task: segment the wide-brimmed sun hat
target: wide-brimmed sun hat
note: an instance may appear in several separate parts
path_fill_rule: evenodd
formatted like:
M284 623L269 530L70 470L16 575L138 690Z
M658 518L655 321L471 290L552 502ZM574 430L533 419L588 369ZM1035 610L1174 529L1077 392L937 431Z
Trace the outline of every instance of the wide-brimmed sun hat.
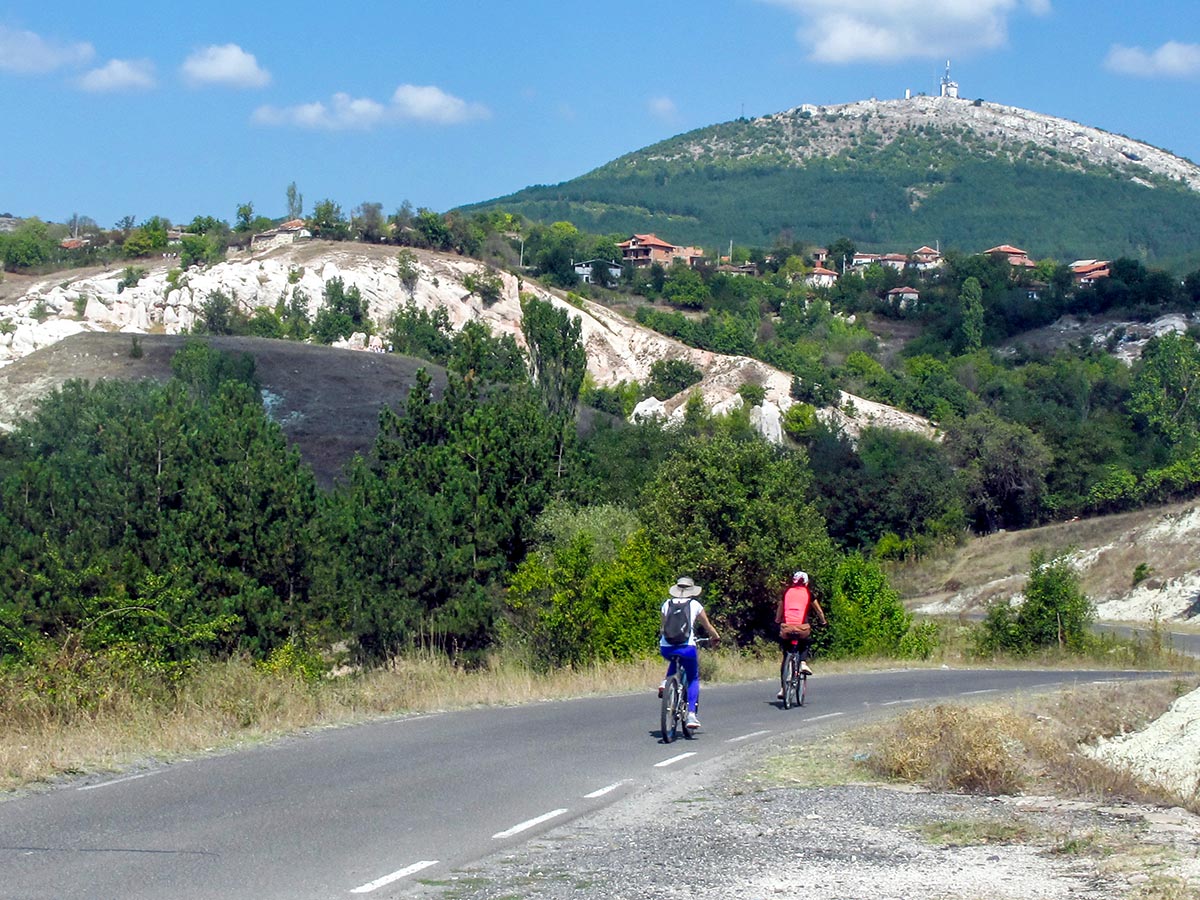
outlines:
M675 584L669 590L670 596L678 598L688 598L697 596L702 592L702 588L694 583L693 579L686 576L679 578Z

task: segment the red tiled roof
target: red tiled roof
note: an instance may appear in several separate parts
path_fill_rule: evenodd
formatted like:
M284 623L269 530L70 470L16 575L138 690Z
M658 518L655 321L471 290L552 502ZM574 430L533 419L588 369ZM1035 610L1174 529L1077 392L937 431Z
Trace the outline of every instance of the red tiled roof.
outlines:
M1002 253L1020 256L1028 256L1025 250L1008 245L999 245L984 252L988 254L997 253Z
M633 245L635 241L641 246L656 246L663 249L674 249L675 245L669 243L665 241L653 234L634 234L629 240L619 243L618 247L629 247Z
M838 273L823 267L816 267L808 274L813 275L837 276Z
M897 294L912 294L919 295L919 291L910 287L897 287L886 292L890 295Z

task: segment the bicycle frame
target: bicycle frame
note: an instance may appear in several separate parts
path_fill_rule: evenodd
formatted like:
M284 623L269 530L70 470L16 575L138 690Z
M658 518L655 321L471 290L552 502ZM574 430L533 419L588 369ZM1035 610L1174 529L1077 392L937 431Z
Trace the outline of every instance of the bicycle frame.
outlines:
M672 743L681 731L688 740L694 737L691 730L685 727L688 705L687 700L689 681L680 653L673 653L666 657L667 662L674 665L674 672L666 679L663 692L660 715L660 726L663 743ZM708 643L708 638L697 638L697 646Z
M788 648L785 654L783 666L784 677L783 682L783 705L785 709L789 709L793 706L803 706L805 702L807 676L802 672L799 644L799 640L791 637L788 641Z

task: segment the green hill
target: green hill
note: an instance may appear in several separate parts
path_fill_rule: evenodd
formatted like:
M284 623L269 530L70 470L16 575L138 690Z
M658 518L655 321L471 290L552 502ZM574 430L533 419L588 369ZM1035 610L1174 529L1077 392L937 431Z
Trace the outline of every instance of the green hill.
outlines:
M585 231L622 234L651 231L679 244L771 246L782 236L818 244L846 235L863 249L911 250L925 243L974 253L1000 243L1018 244L1037 258L1131 257L1156 266L1191 270L1200 260L1200 170L1194 164L1146 144L1052 117L990 103L924 97L893 101L866 101L834 107L805 107L753 120L744 119L696 130L621 157L578 178L554 186L536 186L465 209L503 208L541 222L569 220Z

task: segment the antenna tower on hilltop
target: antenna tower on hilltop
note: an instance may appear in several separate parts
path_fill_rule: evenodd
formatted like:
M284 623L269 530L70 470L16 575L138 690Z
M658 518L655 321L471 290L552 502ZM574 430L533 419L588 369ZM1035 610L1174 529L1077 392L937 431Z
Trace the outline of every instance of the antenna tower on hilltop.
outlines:
M959 86L957 82L952 80L950 76L950 60L947 60L945 73L941 79L941 85L940 96L957 99L959 95Z

